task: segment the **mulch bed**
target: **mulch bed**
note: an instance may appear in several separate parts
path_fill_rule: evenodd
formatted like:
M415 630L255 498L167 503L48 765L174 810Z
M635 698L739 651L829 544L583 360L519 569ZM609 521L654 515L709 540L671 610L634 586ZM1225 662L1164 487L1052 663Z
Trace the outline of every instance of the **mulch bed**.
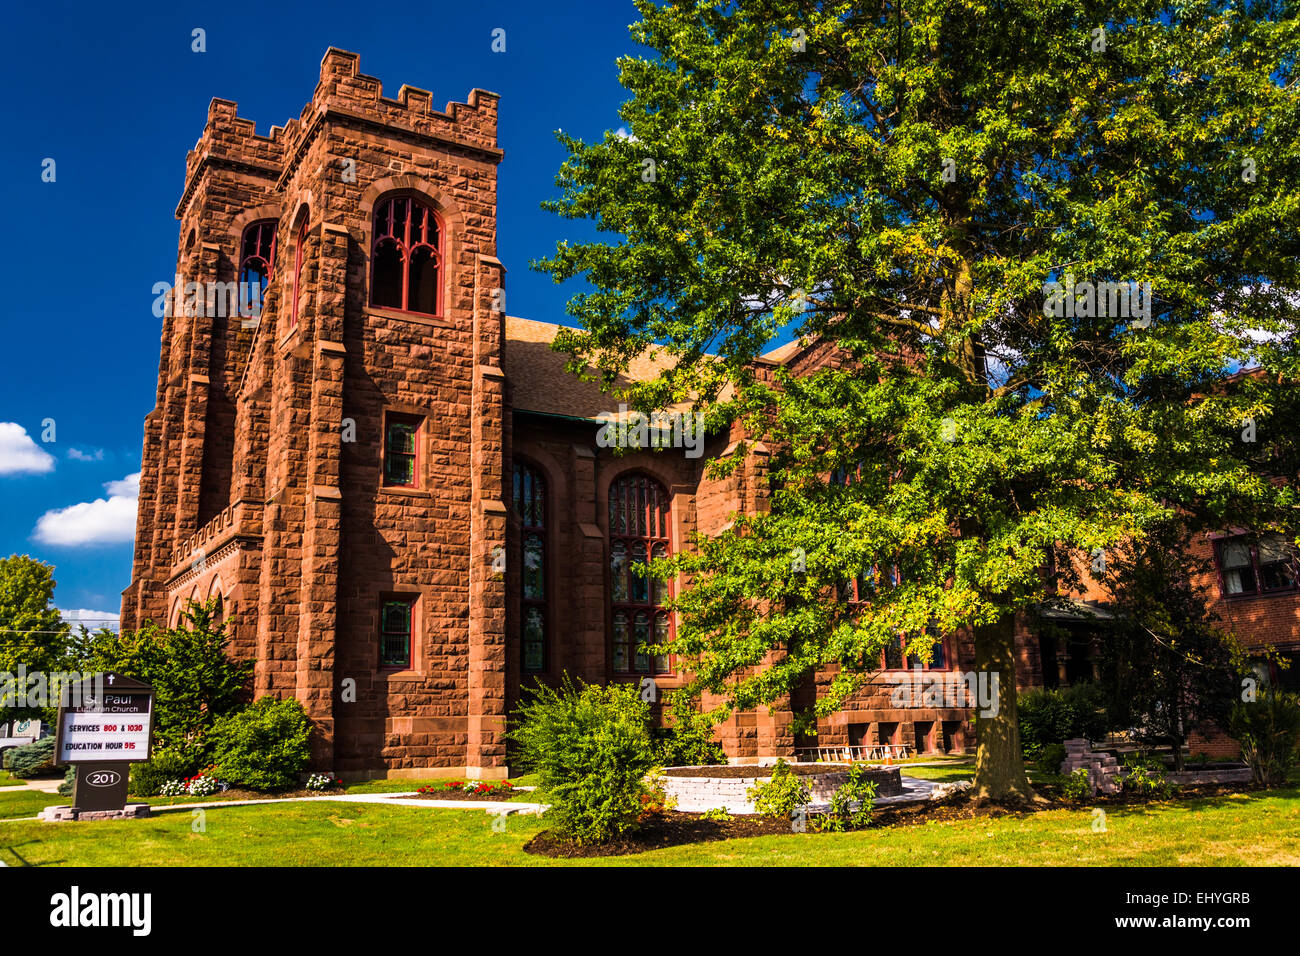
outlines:
M739 778L770 777L774 768L770 766L742 765L721 765L704 767L685 767L669 768L664 771L664 776L696 778L704 777L715 778ZM800 765L786 764L793 773L800 776L841 772L847 772L848 765Z
M705 820L699 813L671 812L664 816L647 819L636 831L608 844L583 846L571 843L549 830L539 833L523 846L525 852L553 858L580 858L630 855L667 847L759 836L792 834L790 821L756 816L734 816L728 821ZM1008 816L1023 816L1045 810L1137 805L1155 802L1145 795L1131 792L1096 796L1084 804L1071 803L1062 798L1059 788L1045 785L1035 788L1040 800L1031 805L975 804L968 792L960 792L939 800L878 807L867 829L879 829L920 825L933 821L955 821L981 817L993 819ZM1235 794L1258 789L1252 785L1181 786L1171 798L1174 802ZM816 833L811 819L807 833Z

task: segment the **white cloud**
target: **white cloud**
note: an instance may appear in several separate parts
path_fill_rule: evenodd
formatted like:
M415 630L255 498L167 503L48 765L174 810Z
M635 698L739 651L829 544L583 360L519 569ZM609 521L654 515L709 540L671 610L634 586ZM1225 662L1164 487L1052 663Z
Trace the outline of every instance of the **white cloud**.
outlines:
M90 452L85 452L77 448L71 448L67 453L67 457L72 460L85 462L94 461L101 461L104 457L104 451L101 449L95 449Z
M93 632L101 628L107 628L114 631L118 630L120 626L120 618L117 612L86 609L77 609L73 610L61 610L61 616L64 621L72 625L75 632L78 625L84 625L89 631Z
M0 475L24 473L48 473L55 468L55 458L38 446L28 434L22 425L11 422L0 422Z
M137 472L122 479L106 483L105 488L109 496L46 512L38 521L33 534L35 540L48 545L67 546L129 542L134 539L140 473Z

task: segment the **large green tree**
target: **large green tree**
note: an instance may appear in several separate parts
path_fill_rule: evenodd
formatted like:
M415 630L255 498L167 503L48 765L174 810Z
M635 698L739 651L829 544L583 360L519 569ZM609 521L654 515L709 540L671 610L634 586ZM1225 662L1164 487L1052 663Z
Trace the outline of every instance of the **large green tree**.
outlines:
M25 676L44 674L42 685L51 693L52 675L64 669L67 662L69 628L53 603L56 584L53 566L25 555L15 554L0 560L0 688L11 687L16 695L20 692L17 683L20 665ZM7 701L4 691L0 689L0 723L14 718L41 717L48 720L55 713L52 707L16 707L17 699Z
M115 672L150 684L155 690L154 733L156 747L206 753L206 738L218 719L239 709L246 700L246 687L255 663L232 657L228 652L231 620L220 616L216 597L201 605L188 601L177 626L165 629L149 624L139 630L116 633L102 629L79 645L80 667L87 672Z
M611 382L632 356L652 346L676 358L672 369L626 393L643 410L694 400L716 425L738 416L773 445L772 505L674 559L670 570L686 576L674 649L699 686L722 692L740 708L784 698L818 668L839 672L818 710L831 712L871 676L883 645L903 632L923 654L937 632L973 633L977 669L999 675L999 708L978 720L977 791L982 798L1023 799L1031 794L1021 759L1016 717L1014 635L1018 613L1050 595L1043 554L1056 544L1093 561L1181 507L1191 522L1294 529L1292 491L1268 479L1280 459L1295 465L1297 399L1278 383L1296 379L1300 103L1294 70L1300 38L1294 3L1052 0L668 3L642 3L633 35L649 52L620 59L626 133L587 143L568 136L554 212L595 221L599 240L564 243L541 265L558 281L579 277L589 284L568 306L580 326L557 343ZM752 360L785 328L846 358L803 378L758 375ZM834 599L843 582L898 568L898 582L854 606ZM1150 282L1150 295L1090 299L1088 285L1054 296L1052 283ZM1251 363L1263 370L1228 387L1227 373Z

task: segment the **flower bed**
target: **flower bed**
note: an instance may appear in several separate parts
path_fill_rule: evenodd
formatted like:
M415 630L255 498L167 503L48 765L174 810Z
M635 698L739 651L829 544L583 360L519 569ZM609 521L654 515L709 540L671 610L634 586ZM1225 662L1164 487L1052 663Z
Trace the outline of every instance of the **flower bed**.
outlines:
M719 808L738 814L754 814L755 809L746 792L758 782L771 779L771 767L683 767L666 769L661 780L667 798L674 802L674 809L684 812L699 812ZM847 769L830 769L826 764L792 763L789 768L811 786L811 804L828 803L836 790L848 780ZM903 791L899 769L892 767L870 767L867 778L877 784L877 797L900 795Z
M434 799L475 800L494 801L509 799L518 790L508 781L489 782L485 781L465 781L453 780L443 784L423 786L416 791L418 797Z

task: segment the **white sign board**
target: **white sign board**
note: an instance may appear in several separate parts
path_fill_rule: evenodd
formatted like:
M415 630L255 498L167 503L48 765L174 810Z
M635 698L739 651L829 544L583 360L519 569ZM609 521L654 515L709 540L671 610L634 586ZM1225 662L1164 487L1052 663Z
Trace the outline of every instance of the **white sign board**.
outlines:
M117 692L109 690L97 698L87 698L80 707L63 710L56 760L61 764L102 762L145 761L149 756L152 717L151 710L152 694L142 691L126 690Z

